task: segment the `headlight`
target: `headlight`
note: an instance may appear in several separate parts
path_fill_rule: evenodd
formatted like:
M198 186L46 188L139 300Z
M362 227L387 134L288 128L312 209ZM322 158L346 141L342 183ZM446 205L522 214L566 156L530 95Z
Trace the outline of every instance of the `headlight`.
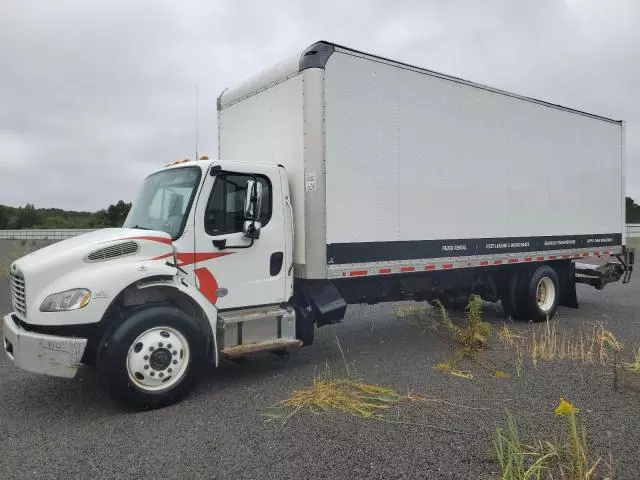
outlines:
M70 290L50 295L44 301L40 307L40 311L45 312L56 312L74 310L82 308L88 304L91 298L91 292L86 289L73 289Z

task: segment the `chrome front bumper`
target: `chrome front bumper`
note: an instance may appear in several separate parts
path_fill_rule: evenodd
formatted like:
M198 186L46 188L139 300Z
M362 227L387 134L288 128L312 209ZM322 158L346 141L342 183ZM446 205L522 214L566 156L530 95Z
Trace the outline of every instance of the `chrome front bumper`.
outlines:
M17 367L30 372L39 373L60 377L73 378L80 364L88 339L63 337L36 333L27 331L15 322L11 314L4 316L2 334L4 349L8 357Z

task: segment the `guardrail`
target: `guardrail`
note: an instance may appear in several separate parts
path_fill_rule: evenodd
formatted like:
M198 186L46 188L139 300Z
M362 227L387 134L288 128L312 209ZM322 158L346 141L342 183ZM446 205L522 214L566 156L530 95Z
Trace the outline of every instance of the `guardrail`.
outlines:
M73 237L88 232L94 231L96 229L23 229L19 230L0 230L0 240L61 240ZM627 238L640 238L640 224L626 224L626 234Z
M88 232L94 231L96 229L22 229L18 230L0 230L0 240L61 240L73 237Z

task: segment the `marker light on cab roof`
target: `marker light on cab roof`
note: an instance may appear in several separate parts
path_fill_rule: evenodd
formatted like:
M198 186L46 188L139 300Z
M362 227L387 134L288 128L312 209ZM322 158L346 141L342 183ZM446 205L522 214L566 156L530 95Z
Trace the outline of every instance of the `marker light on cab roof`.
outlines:
M182 159L184 160L179 160L169 163L165 165L165 168L175 165L183 163L191 162L193 160L189 159ZM209 158L208 154L203 154L198 160L200 161L209 160Z
M175 165L188 162L192 161L189 159L184 159L182 160L178 160L165 165L165 168Z

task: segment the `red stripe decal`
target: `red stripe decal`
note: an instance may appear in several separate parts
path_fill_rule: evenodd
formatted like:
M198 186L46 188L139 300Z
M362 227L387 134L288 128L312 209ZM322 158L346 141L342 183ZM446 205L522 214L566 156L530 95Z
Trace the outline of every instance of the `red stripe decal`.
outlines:
M151 258L151 260L159 260L167 258L173 256L173 253L168 253L155 257Z
M610 253L610 251L606 250L602 253L605 255L609 255Z
M217 296L218 284L215 278L211 272L206 268L198 268L194 272L199 282L199 289L203 294L211 303L215 304L218 298Z
M480 264L481 266L485 266L489 265L489 262L487 261L481 261Z
M391 268L381 268L380 270L379 268L379 273L382 274L390 274L392 272Z
M415 267L409 266L405 267L401 267L401 272L412 272L416 270Z
M425 270L435 270L436 266L434 265L426 265L425 268Z
M508 263L512 264L514 263L518 263L518 259L514 258L512 258L508 260Z
M503 263L503 261L501 260L496 260L495 259L494 264L498 265Z
M557 258L557 256L553 255L555 256L549 256L549 259L552 260L558 259Z
M449 269L453 268L454 265L450 263L448 264L444 264L441 266L445 269Z
M137 240L146 240L153 241L170 245L172 245L172 239L170 238L161 237L153 236L139 236L135 237L129 237L126 239Z
M351 271L348 275L352 277L357 276L365 276L369 273L368 272L367 270L360 270L356 271Z
M544 259L544 257L543 256L540 256L536 257L536 260L539 261L543 261Z
M524 260L526 262L530 262L532 261L532 257L525 257Z
M181 266L190 265L195 263L202 262L213 259L232 254L234 252L181 252L177 254L180 267Z
M572 255L563 255L562 257L563 259L567 259L572 257Z

